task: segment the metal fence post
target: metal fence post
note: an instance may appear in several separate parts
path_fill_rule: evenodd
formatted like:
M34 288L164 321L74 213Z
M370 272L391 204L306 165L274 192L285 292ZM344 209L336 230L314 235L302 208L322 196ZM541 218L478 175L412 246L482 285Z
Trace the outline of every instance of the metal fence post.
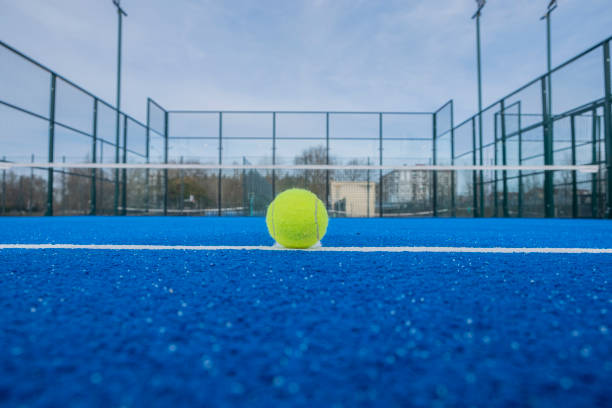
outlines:
M182 168L180 171L179 169L180 186L180 190L178 206L180 210L180 215L184 215L185 190L184 179L184 172ZM184 158L181 154L180 159L180 164L184 164Z
M56 86L56 76L53 72L51 75L50 96L49 124L48 141L48 159L49 163L53 163L54 159L54 143L55 121ZM48 169L47 192L47 206L45 214L47 216L53 216L53 194L54 182L53 184L54 171L53 167Z
M29 199L28 212L31 216L33 210L34 190L34 168L30 168L30 180ZM35 156L33 153L31 156L31 163L35 163Z
M15 204L17 209L19 213L21 213L25 207L24 192L24 178L25 177L21 176L18 178L19 182L19 189L18 187L19 194L17 198L17 202Z
M433 165L437 165L437 140L436 136L437 130L437 113L432 114L432 159ZM433 216L437 218L437 174L436 170L431 172L431 176L432 183L431 187L432 193L432 204Z
M473 217L479 217L478 192L478 174L476 170L472 170L472 175L473 201ZM477 159L476 136L476 122L475 117L471 117L472 137L472 145L473 149L472 154L472 164L477 166Z
M273 127L272 136L272 164L276 166L276 112L273 112L272 117L272 123ZM275 169L272 169L272 199L274 199L276 195L276 174Z
M97 131L98 109L98 99L94 97L93 110L93 121L92 128L93 126L92 137L92 163L97 163ZM91 170L90 206L89 215L96 215L96 206L97 196L96 185L97 171L95 168Z
M250 215L247 207L251 207L249 205L249 183L247 183L246 170L243 167L241 174L242 193L243 203L244 208L243 211L243 215L247 216ZM245 156L242 156L242 165L248 165L249 163Z
M479 174L479 212L481 217L485 217L484 194L484 171L480 169ZM479 112L478 118L479 146L479 164L484 165L483 145L482 122L482 112Z
M2 214L3 216L6 212L6 197L7 193L6 184L6 171L4 168L2 171ZM6 161L6 157L3 156L2 161L4 162Z
M572 217L577 219L578 215L578 207L577 186L577 182L576 171L573 171L571 175L572 181ZM571 141L571 164L576 166L576 147L575 124L575 115L571 115L570 119Z
M379 113L379 163L382 167L383 163L383 117L382 113ZM379 213L380 217L384 217L383 204L383 170L381 169L379 173L379 206L380 210Z
M542 76L541 80L543 121L544 145L544 157L545 165L553 165L553 151L552 128L550 113L548 110L548 96L546 76ZM545 211L545 215L547 218L551 218L555 216L554 200L554 187L553 180L554 176L552 171L545 171L544 189Z
M219 111L219 134L218 145L219 143L218 150L218 162L220 166L222 163L222 139L223 117L223 113ZM218 174L218 216L222 216L222 171L219 167Z
M450 110L451 120L450 127L451 149L451 165L454 165L455 148L454 143L455 145L454 136L454 103L452 99L450 102ZM455 184L457 175L456 172L451 172L451 216L456 218L456 202L455 198L456 192L456 188Z
M64 212L65 213L70 210L70 206L68 202L69 200L69 195L67 189L67 185L66 176L67 172L66 168L62 168L61 173L61 200L62 208ZM65 164L66 162L66 156L64 155L63 154L61 162Z
M497 187L498 179L498 171L496 170L492 173L494 174L493 181L493 187L494 209L494 217L498 217L498 211L499 207L498 198L498 191ZM498 165L498 154L497 150L498 138L498 130L497 124L499 115L497 111L494 115L494 140L493 144L494 150L494 165Z
M606 217L606 211L605 205L606 198L606 181L607 179L605 173L600 170L597 175L598 176L597 183L597 211L598 217ZM605 153L605 139L602 144L602 134L604 127L602 115L598 115L596 121L596 131L595 129L598 147L596 153L596 159L599 164L603 163L602 158Z
M105 197L104 191L105 189L105 181L106 183L104 170L101 170L101 177L99 185L100 185L100 193L103 210L104 211L106 210L104 197ZM99 147L100 148L100 152L99 154L102 159L102 163L103 162L104 154L104 143L101 143Z
M481 11L485 3L484 1L479 3L479 7L476 13L472 18L476 20L477 42L477 67L478 89L478 122L479 144L479 153L480 165L483 165L483 151L482 110L482 87L481 64L481 55L480 32L480 23ZM479 196L480 204L479 204L481 216L485 217L484 204L484 173L481 169L479 172L479 182L480 186L479 191Z
M122 169L122 212L121 210L122 215L127 215L127 169ZM123 144L123 154L122 161L124 164L127 163L127 152L128 130L128 120L127 115L124 115Z
M120 135L121 103L121 74L122 52L122 19L124 15L127 16L125 12L120 6L117 0L115 4L117 8L118 17L117 56L117 65L116 96L116 145L115 162L120 164ZM115 169L115 185L114 208L114 214L119 216L119 201L120 189L119 184L120 182L119 169Z
M149 164L150 162L150 107L151 103L150 98L147 99L146 120L146 139L145 144L146 163ZM150 193L150 172L148 168L145 171L145 213L149 213Z
M330 164L330 144L329 123L329 112L326 112L326 165ZM326 198L325 202L327 211L331 210L330 209L330 174L329 170L326 170Z
M504 166L507 165L507 155L506 134L505 111L505 103L503 99L501 102L501 122L502 144L502 162ZM505 217L509 217L508 192L508 187L507 172L505 169L502 173L503 185L503 203L502 201L503 215Z
M522 163L522 122L521 117L522 113L521 104L519 100L518 109L518 164L521 165ZM522 171L519 170L518 175L518 217L523 217L523 176Z
M612 111L612 82L610 70L611 66L610 57L610 41L606 41L603 46L604 52L604 65L605 91L604 114L604 122L606 162L606 209L605 218L612 218Z
M597 127L598 120L597 109L593 107L592 114L592 118L591 141L592 146L591 149L591 160L593 164L598 163L597 152L597 135L598 125ZM598 207L598 180L599 172L591 174L591 216L595 219L598 215L597 209Z
M169 147L168 138L168 131L169 127L168 124L169 116L167 111L164 111L164 164L168 164L168 151ZM166 216L168 212L168 171L167 167L164 171L164 179L163 183L164 188L163 203L163 215Z
M367 218L370 218L371 211L370 206L370 193L371 195L370 188L370 171L368 168L367 173L366 187L367 207L367 213L366 211ZM370 166L371 164L370 157L368 157L367 160L367 165Z
M119 187L120 179L120 173L119 169L115 169L114 174L114 215L119 215L119 205L120 185ZM115 150L115 163L120 163L120 128L121 124L120 117L120 113L117 109L116 120L116 127Z

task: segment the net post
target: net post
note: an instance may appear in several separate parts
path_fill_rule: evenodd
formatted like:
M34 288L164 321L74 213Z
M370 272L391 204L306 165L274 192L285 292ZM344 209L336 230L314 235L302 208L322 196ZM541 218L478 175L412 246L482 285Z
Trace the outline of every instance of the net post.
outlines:
M122 199L121 197L122 205L122 209L121 214L126 216L127 212L127 169L122 169ZM123 149L122 153L123 153L122 161L124 164L127 163L127 155L128 125L128 119L127 115L124 115L123 132Z
M604 122L606 162L606 205L605 218L612 218L612 110L612 82L610 70L611 69L610 52L610 41L606 41L603 45L604 57L603 65L604 71L605 95L604 108Z
M329 156L330 148L330 144L329 121L329 112L326 112L326 164L329 165L330 163L330 154ZM325 200L327 212L330 210L330 175L329 170L326 170L326 195Z
M382 113L379 113L379 162L382 167L383 164L383 117ZM379 215L381 218L384 216L383 205L383 170L380 170L379 175Z
M97 131L98 109L98 99L94 97L93 106L92 141L92 162L95 163L97 162ZM96 215L96 203L97 199L96 194L97 193L96 188L97 188L96 184L97 172L95 168L90 171L91 172L90 207L89 215Z
M500 121L501 119L502 145L502 161L503 165L507 165L507 154L506 135L505 110L505 100L501 99L501 114ZM503 209L503 217L509 217L508 194L508 187L507 172L505 169L502 173L503 185L503 201L502 205Z
M544 157L545 165L553 165L553 159L552 126L549 109L547 84L547 76L543 76L541 79L541 95L542 101L543 121L544 143ZM545 208L545 216L548 218L553 218L555 213L554 202L553 172L549 170L550 171L545 171L544 190Z
M437 111L432 116L432 161L433 165L437 165L437 151L436 147L437 141L436 135L437 131ZM438 216L437 211L437 175L436 171L431 171L432 189L432 206L433 216L436 217Z
M218 162L220 166L222 163L222 152L223 146L222 148L223 117L223 113L219 111L219 124L218 147ZM218 192L217 190L218 195L217 200L218 198L218 206L217 210L218 212L218 216L222 216L222 171L220 168L218 171Z
M169 117L168 112L164 110L164 164L168 164L168 149L169 151L168 135L169 123L168 125ZM168 213L168 169L164 169L164 175L163 186L164 190L163 201L163 214L165 217Z
M56 74L51 72L50 95L49 121L48 142L48 159L49 163L53 163L54 155L55 118L56 88ZM47 192L47 206L45 214L47 216L53 216L53 203L54 173L53 167L48 169Z
M578 215L578 208L577 185L577 178L576 171L573 171L571 175L572 183L572 217L577 219ZM571 115L570 118L571 144L571 161L572 165L576 165L576 147L575 124L575 115Z

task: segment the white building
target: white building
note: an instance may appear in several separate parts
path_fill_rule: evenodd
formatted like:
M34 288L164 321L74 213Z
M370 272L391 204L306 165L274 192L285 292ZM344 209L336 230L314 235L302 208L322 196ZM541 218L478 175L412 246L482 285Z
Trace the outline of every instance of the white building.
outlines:
M372 181L330 181L330 194L331 210L342 216L353 217L365 217L374 216L376 212L375 204L376 190L376 184Z
M408 170L395 170L383 176L383 196L384 202L389 204L410 203L416 203L430 200L433 195L433 172L429 171L421 170L412 171ZM450 195L451 176L451 172L437 172L438 191L447 191Z

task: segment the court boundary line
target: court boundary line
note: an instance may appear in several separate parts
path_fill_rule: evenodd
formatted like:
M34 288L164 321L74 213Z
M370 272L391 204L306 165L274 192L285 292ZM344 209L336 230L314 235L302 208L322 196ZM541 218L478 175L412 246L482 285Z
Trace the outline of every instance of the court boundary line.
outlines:
M281 248L274 246L237 246L219 245L215 246L195 245L149 245L127 244L0 244L0 250L18 249L23 250L46 250L50 249L73 250L83 250L140 251L144 250L177 251L217 251L221 250L244 251L285 251L318 252L357 252L368 253L377 252L400 253L477 253L508 254L530 254L534 253L553 254L612 254L612 248L568 248L546 247L462 247L418 246L390 246L368 247L320 247L302 250Z

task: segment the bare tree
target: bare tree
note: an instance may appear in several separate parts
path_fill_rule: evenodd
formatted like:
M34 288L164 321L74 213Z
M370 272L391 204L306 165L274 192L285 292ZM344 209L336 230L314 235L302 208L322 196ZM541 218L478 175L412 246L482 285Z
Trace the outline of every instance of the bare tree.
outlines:
M321 199L325 201L326 191L326 184L327 176L330 172L327 170L292 170L280 173L277 177L277 192L296 187L308 189L317 195ZM294 165L322 165L327 164L328 159L326 146L320 145L303 150L299 155L294 158ZM328 162L332 164L336 161L330 157Z
M342 173L343 180L350 181L368 181L368 170L361 170L351 169L349 170L343 170ZM359 166L370 165L369 159L361 158L356 158L348 161L346 165L353 166ZM374 177L374 173L370 172L370 178Z

